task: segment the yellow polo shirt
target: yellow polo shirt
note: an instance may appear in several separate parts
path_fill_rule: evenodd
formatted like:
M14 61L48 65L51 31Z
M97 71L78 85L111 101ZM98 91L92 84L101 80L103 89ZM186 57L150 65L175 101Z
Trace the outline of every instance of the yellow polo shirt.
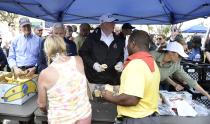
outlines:
M135 118L142 118L147 116L150 115L156 111L158 111L158 105L159 91L160 75L158 67L154 61L154 65L155 71L151 72L148 66L143 60L139 59L134 59L126 66L122 73L121 78L120 90L120 94L124 93L125 94L135 96L140 98L140 99L139 103L135 106L128 107L124 106L117 106L118 116L125 116Z

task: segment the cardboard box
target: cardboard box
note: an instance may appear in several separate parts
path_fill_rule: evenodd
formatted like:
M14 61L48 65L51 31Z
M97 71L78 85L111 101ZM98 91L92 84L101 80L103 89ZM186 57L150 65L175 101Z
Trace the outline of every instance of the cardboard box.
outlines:
M160 91L160 93L165 103L171 107L172 108L177 108L176 101L180 101L184 100L190 104L191 104L192 100L192 94L189 93L185 91L181 92L172 92L164 91Z
M11 104L21 105L37 93L37 83L38 77L39 76L35 75L29 79L31 80L29 80L20 84L16 83L7 83L7 80L6 82L5 77L12 77L12 73L8 73L8 74L1 76L0 77L0 103L4 103Z

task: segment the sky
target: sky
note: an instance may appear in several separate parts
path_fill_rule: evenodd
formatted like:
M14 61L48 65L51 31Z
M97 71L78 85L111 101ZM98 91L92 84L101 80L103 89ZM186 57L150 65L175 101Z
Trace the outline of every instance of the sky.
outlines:
M209 27L210 25L210 17L206 18L208 19L200 18L196 19L184 22L182 27L181 28L181 29L185 29L190 27L196 25L203 23L204 23L204 26Z

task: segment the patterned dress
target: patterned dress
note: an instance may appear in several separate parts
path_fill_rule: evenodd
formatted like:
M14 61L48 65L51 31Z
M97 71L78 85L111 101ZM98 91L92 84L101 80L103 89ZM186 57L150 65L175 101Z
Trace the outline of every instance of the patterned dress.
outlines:
M49 103L48 116L48 120L50 124L73 124L78 121L86 118L91 116L91 107L87 93L87 84L85 75L81 74L77 69L76 66L76 62L74 57L71 57L71 59L63 64L59 64L55 62L53 62L50 66L54 67L58 72L59 73L59 77L57 81L54 86L50 88L47 92L48 101Z

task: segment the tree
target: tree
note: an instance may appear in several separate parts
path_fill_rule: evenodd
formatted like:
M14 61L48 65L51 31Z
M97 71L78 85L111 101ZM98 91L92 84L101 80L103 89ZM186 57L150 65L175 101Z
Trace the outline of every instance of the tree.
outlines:
M152 33L154 28L152 25L147 25L148 31L150 33Z
M14 23L16 21L14 20L18 18L18 15L13 13L11 13L4 11L0 11L0 21L3 22L12 23L10 22Z
M157 33L160 34L164 34L166 37L170 31L171 27L171 25L161 25L159 26L158 24L157 29Z
M165 25L162 30L163 33L166 37L170 31L171 27L171 25Z

